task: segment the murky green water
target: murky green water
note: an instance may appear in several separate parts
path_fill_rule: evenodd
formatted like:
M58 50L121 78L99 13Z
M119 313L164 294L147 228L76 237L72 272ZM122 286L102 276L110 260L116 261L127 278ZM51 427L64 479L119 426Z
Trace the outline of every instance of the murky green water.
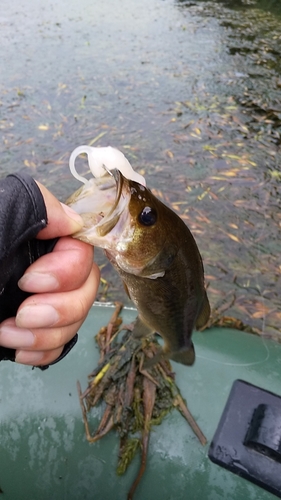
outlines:
M63 201L77 186L68 171L68 156L76 146L85 143L116 146L124 152L135 167L145 172L148 184L183 216L196 238L204 259L210 298L213 305L225 296L228 303L235 293L235 303L227 312L258 328L267 334L279 334L281 322L280 200L281 66L281 9L278 1L198 1L144 0L140 3L125 0L44 2L40 0L2 1L0 20L0 85L1 175L21 169L29 172L46 185ZM109 283L108 298L125 300L120 281L107 264L102 274Z

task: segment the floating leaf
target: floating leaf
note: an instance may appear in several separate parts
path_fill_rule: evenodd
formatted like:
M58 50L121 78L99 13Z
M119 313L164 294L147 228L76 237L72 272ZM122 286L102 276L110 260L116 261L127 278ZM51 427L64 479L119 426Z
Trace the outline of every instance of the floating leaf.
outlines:
M63 83L59 83L58 85L58 89L61 90L65 90L67 87L67 85Z
M254 318L263 318L266 314L266 312L264 311L257 311L253 313L252 316Z
M209 190L209 194L214 200L218 200L219 199L217 195L214 193L210 191Z
M45 131L49 130L49 125L47 124L40 124L38 127L39 130Z
M102 132L92 139L88 144L88 146L92 146L94 144L101 138L108 133L106 132L108 131L103 131L105 132Z
M167 149L166 154L167 156L172 159L173 157L174 159L174 155L172 151L168 150Z
M226 157L230 159L241 160L241 157L237 155L224 153L224 154L221 155L224 157Z
M241 242L238 237L230 233L226 233L229 237L231 239L236 242L241 243Z
M203 146L203 150L211 151L215 151L217 148L217 146L205 145Z
M33 162L26 159L25 161L24 159L24 165L29 168L36 168L36 164Z
M197 196L197 199L200 201L209 193L210 189L209 187L208 189L201 194L202 195Z
M236 177L238 172L239 172L241 171L237 169L234 169L230 170L221 172L221 174L227 177Z

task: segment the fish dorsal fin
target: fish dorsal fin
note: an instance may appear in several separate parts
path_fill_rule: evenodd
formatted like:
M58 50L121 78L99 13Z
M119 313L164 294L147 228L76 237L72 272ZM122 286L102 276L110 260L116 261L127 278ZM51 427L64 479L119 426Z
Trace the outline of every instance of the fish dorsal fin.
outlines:
M211 311L209 301L206 292L205 293L203 303L202 305L196 321L196 329L199 330L203 328L206 324L209 319Z

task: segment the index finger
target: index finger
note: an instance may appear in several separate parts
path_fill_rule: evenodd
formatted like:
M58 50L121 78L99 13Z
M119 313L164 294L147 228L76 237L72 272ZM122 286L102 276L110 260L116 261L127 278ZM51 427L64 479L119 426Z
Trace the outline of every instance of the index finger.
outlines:
M43 196L47 212L47 219L48 223L46 227L39 232L37 236L38 239L50 239L73 234L81 229L84 225L83 220L74 210L59 201L47 188L37 181L36 182Z

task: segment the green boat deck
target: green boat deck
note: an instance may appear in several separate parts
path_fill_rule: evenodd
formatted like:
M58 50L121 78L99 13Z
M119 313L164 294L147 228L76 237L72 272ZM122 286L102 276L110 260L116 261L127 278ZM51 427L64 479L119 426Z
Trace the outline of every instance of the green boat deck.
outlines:
M136 475L139 464L139 457L135 458L125 475L120 477L116 473L119 439L114 431L97 443L89 444L86 439L75 382L80 381L83 389L87 387L87 376L98 362L98 352L93 338L101 326L106 325L112 313L112 307L94 305L79 334L79 341L72 351L64 360L45 371L6 362L0 364L1 385L0 390L1 411L0 480L4 500L125 500L130 486ZM209 445L214 435L234 380L240 379L281 395L281 345L269 340L234 330L214 328L208 331L195 333L193 337L196 353L196 362L191 368L172 363L178 385L190 409L208 440L208 445L202 447L178 411L174 410L166 417L161 425L152 428L146 472L135 494L135 500L172 500L176 499L205 500L231 499L236 500L269 500L277 497L211 462L208 456ZM137 313L132 309L124 309L122 315L124 323L132 321ZM91 425L98 424L100 411L98 407L91 415Z

